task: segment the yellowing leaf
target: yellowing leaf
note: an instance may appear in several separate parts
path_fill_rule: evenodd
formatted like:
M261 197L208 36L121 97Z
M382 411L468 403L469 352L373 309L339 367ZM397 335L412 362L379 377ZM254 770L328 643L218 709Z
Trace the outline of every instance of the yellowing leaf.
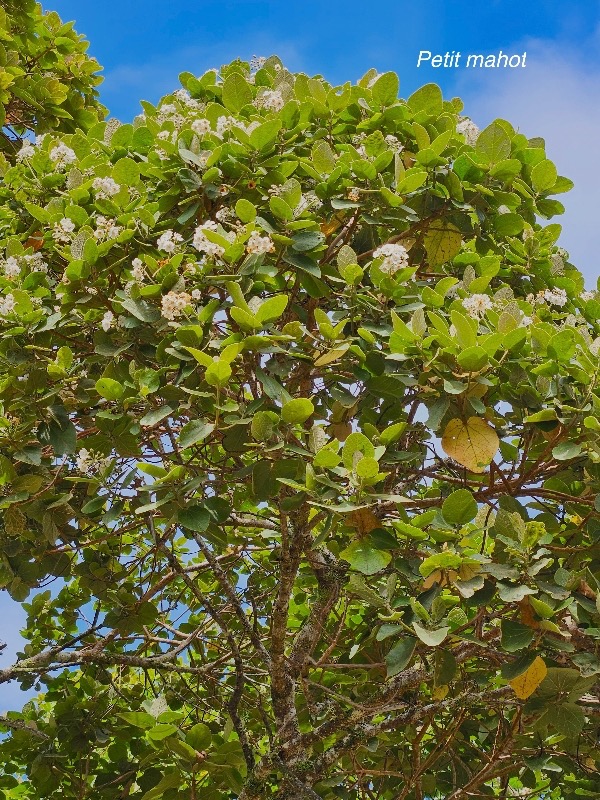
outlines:
M330 350L318 357L315 361L315 366L323 366L338 360L345 354L351 343L345 343Z
M466 422L458 418L450 421L446 427L442 439L442 446L447 455L472 472L482 473L491 462L499 447L499 439L493 428L481 418L472 416Z
M439 220L433 222L427 231L424 238L424 244L430 266L436 266L442 264L451 259L458 253L461 247L462 240L460 231L451 223Z
M540 685L546 676L548 671L544 661L541 657L537 656L527 670L509 682L510 685L518 698L524 700L531 696Z
M369 533L373 530L381 527L381 522L377 516L369 509L365 508L361 508L348 514L348 524L357 529L360 535L364 535Z

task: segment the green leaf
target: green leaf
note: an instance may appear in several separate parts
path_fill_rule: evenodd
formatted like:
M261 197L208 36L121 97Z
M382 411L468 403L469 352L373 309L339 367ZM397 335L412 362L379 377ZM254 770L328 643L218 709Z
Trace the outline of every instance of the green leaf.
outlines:
M487 127L479 133L475 147L477 153L485 159L490 164L496 164L501 161L509 158L511 151L511 141L503 126L497 122L493 122Z
M556 182L558 177L556 168L552 161L545 159L538 163L532 168L531 175L532 185L537 192L543 192L548 190L553 187Z
M124 394L124 388L120 382L110 378L102 378L96 381L95 388L96 390L101 396L110 401L116 401L121 399Z
M122 186L128 187L138 182L140 174L139 163L130 158L125 157L118 160L113 167L113 179Z
M450 551L444 551L428 557L423 561L419 567L419 571L424 578L428 577L429 575L438 570L454 569L458 569L462 563L462 557L457 554Z
M411 110L416 114L420 112L425 112L431 116L437 116L443 111L443 98L441 88L436 84L431 83L423 86L418 89L408 98L407 103Z
M256 412L251 423L251 434L254 439L258 441L266 441L271 438L280 420L279 415L273 411L266 410Z
M190 505L178 512L177 518L179 523L184 527L197 532L203 532L207 529L210 522L210 515L207 509L199 505Z
M441 627L435 630L431 630L424 628L417 623L413 621L412 626L420 640L425 644L431 647L438 647L446 638L450 629L449 627Z
M208 366L205 373L205 379L208 384L220 388L226 386L232 375L232 370L229 364L226 361L220 360Z
M301 424L311 417L314 412L314 404L310 399L302 398L297 398L289 401L283 405L281 414L283 421L289 424Z
M346 468L350 470L354 469L355 462L358 458L363 456L373 458L375 454L375 448L368 438L359 432L352 432L346 439L342 452L343 461Z
M311 159L315 168L319 173L327 175L332 172L336 165L336 158L334 153L328 143L323 140L321 140L314 145L311 152Z
M578 457L581 453L582 450L581 445L576 442L568 441L570 442L563 442L553 448L552 452L553 458L560 461L569 460Z
M209 423L203 420L193 420L188 423L181 429L179 437L179 445L184 449L191 446L204 439L211 434L215 427L214 423Z
M477 504L470 490L464 489L459 489L448 496L444 501L442 505L442 512L445 519L449 524L462 525L467 523L476 517L478 508Z
M387 670L387 677L390 678L398 674L408 666L413 654L417 643L417 639L411 636L407 636L396 642L387 654L385 659Z
M148 712L124 712L116 715L131 725L146 730L152 728L155 724L155 719Z
M370 575L375 574L385 568L391 562L391 554L377 548L373 543L370 536L365 536L351 544L340 553L340 558L349 562L352 568L363 574Z
M520 234L524 228L524 220L519 214L513 213L497 214L493 219L494 230L499 234L503 236L514 236Z
M274 144L281 127L281 122L277 119L265 121L251 132L249 139L250 145L257 150L265 150Z
M373 99L381 106L388 106L394 104L398 98L399 86L399 79L397 74L393 72L386 72L379 77L374 83L371 88Z
M448 685L455 677L457 670L457 662L453 653L448 650L442 649L437 649L434 658L434 682L435 686L441 686Z
M235 212L239 219L244 223L248 223L253 222L257 214L256 208L254 204L243 198L240 198L235 205Z
M534 637L534 633L532 629L518 622L509 620L502 620L501 625L501 629L502 637L501 641L503 649L510 653L515 652L529 646Z
M154 741L160 741L176 733L178 729L175 725L167 723L159 723L149 730L147 732L148 737Z
M274 321L280 317L286 309L289 299L286 295L275 295L262 302L255 314L256 318L263 324Z
M487 365L489 360L488 354L484 348L475 345L464 349L457 355L457 363L465 370L471 372L477 372Z
M212 741L212 734L209 727L203 723L197 723L185 734L186 742L197 751L205 751L209 749Z
M292 246L293 250L300 252L310 251L321 245L326 241L326 237L319 231L305 231L294 235L292 238L293 242Z
M253 99L252 88L241 74L235 72L227 76L223 84L222 93L223 104L229 111L238 112L246 105L251 103Z

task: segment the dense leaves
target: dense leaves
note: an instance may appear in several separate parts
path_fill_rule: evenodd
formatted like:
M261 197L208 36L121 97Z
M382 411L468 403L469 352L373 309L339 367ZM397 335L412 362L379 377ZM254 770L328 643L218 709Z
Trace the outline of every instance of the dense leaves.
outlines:
M63 23L55 12L44 12L36 0L6 0L0 9L0 123L2 130L0 150L12 160L20 147L22 136L34 130L39 136L52 130L73 132L77 129L86 129L104 115L105 109L98 103L96 86L102 81L98 74L99 64L86 54L88 43L73 30L73 23Z
M529 140L502 119L480 133L432 84L401 101L396 75L369 73L355 85L331 86L321 78L289 73L277 58L180 77L184 87L120 127L102 122L62 138L50 135L3 173L0 238L4 250L0 333L2 585L28 612L26 651L0 678L39 688L39 697L3 719L1 790L7 798L355 798L456 800L476 796L594 797L597 783L600 484L599 302L557 243L559 194L572 186L549 165L541 138Z

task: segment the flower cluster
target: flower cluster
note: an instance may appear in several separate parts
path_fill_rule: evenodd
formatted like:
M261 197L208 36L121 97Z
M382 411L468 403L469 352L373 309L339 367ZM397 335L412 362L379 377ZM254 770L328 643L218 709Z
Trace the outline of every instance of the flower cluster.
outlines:
M5 259L3 264L3 268L4 274L7 278L12 279L19 277L21 271L21 267L16 257L12 256Z
M493 302L490 297L484 294L475 294L462 300L462 304L470 317L475 318L479 318L485 314L485 312L493 308Z
M185 309L189 304L191 300L190 293L170 291L162 297L162 306L161 310L162 316L168 320L174 320L182 315Z
M205 136L211 132L211 124L209 120L205 118L198 118L193 121L191 125L192 130L199 136Z
M546 302L551 305L562 307L568 302L568 297L566 291L563 289L544 289L538 296L541 300Z
M255 230L251 234L246 246L247 253L258 255L273 252L275 247L273 242L269 236L260 236L259 232Z
M183 242L183 237L178 233L171 230L167 230L161 234L157 241L157 248L160 250L170 254L175 252L178 243Z
M164 103L158 108L157 121L161 125L166 122L172 122L175 127L177 128L184 124L186 118L180 113L175 104L169 103Z
M467 144L474 146L476 142L480 132L479 128L468 118L464 118L456 125L456 132L464 136Z
M67 244L72 241L72 236L76 226L74 222L69 218L63 218L53 226L53 237L56 242L63 244Z
M113 326L114 322L114 316L113 312L109 310L104 314L100 323L103 331L107 332Z
M15 308L16 302L13 295L10 293L4 297L0 299L0 316L5 317L12 313Z
M33 144L29 140L24 140L20 149L16 156L16 160L20 162L27 159L32 158L35 154L36 150Z
M381 246L375 250L373 254L374 258L383 258L383 262L380 266L380 270L386 274L391 275L408 266L408 252L405 247L399 244L388 243Z
M111 457L103 457L85 448L80 449L76 458L76 466L79 471L84 474L90 476L94 475L107 468L111 461Z
M146 273L144 265L141 259L136 257L132 261L132 268L131 270L134 281L141 283L146 278Z
M207 221L195 229L194 235L192 243L194 248L201 252L209 256L218 257L222 256L225 251L221 245L211 242L205 235L206 230L216 232L218 228L217 224L213 221Z
M390 134L385 136L385 141L389 148L396 152L396 153L400 153L404 148L404 147L396 136Z
M96 194L96 199L108 199L120 192L121 186L110 177L98 177L93 180L92 186Z
M103 241L115 239L119 236L123 229L122 226L118 226L113 218L107 218L101 215L96 218L96 229L94 232L94 237L99 241Z
M583 291L580 296L582 301L587 302L596 298L596 292L592 291Z
M255 99L255 105L259 108L276 112L281 110L285 103L284 99L280 91L276 90L269 90L267 89Z
M67 165L76 161L77 157L75 151L68 147L68 146L61 142L50 150L49 156L58 170L63 170Z

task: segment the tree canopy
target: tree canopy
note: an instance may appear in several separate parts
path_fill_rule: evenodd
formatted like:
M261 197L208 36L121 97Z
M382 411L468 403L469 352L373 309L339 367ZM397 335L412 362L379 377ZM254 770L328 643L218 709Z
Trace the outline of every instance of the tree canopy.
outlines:
M0 8L0 124L2 131L0 138L0 150L11 159L19 148L22 137L33 130L42 135L51 130L70 132L80 129L86 129L105 115L106 109L98 103L96 86L102 81L97 73L100 67L96 60L85 55L89 43L74 31L72 22L63 24L56 12L44 12L36 0L5 0Z
M181 76L182 87L126 125L112 120L26 144L1 170L0 383L1 585L27 611L26 646L18 661L0 670L0 680L39 689L38 698L0 718L4 798L132 798L414 800L517 796L563 800L598 796L598 743L600 470L599 301L558 243L563 205L554 197L572 187L546 156L543 138L529 139L501 118L481 132L433 83L400 100L398 76L372 70L353 86L290 72L274 57Z

